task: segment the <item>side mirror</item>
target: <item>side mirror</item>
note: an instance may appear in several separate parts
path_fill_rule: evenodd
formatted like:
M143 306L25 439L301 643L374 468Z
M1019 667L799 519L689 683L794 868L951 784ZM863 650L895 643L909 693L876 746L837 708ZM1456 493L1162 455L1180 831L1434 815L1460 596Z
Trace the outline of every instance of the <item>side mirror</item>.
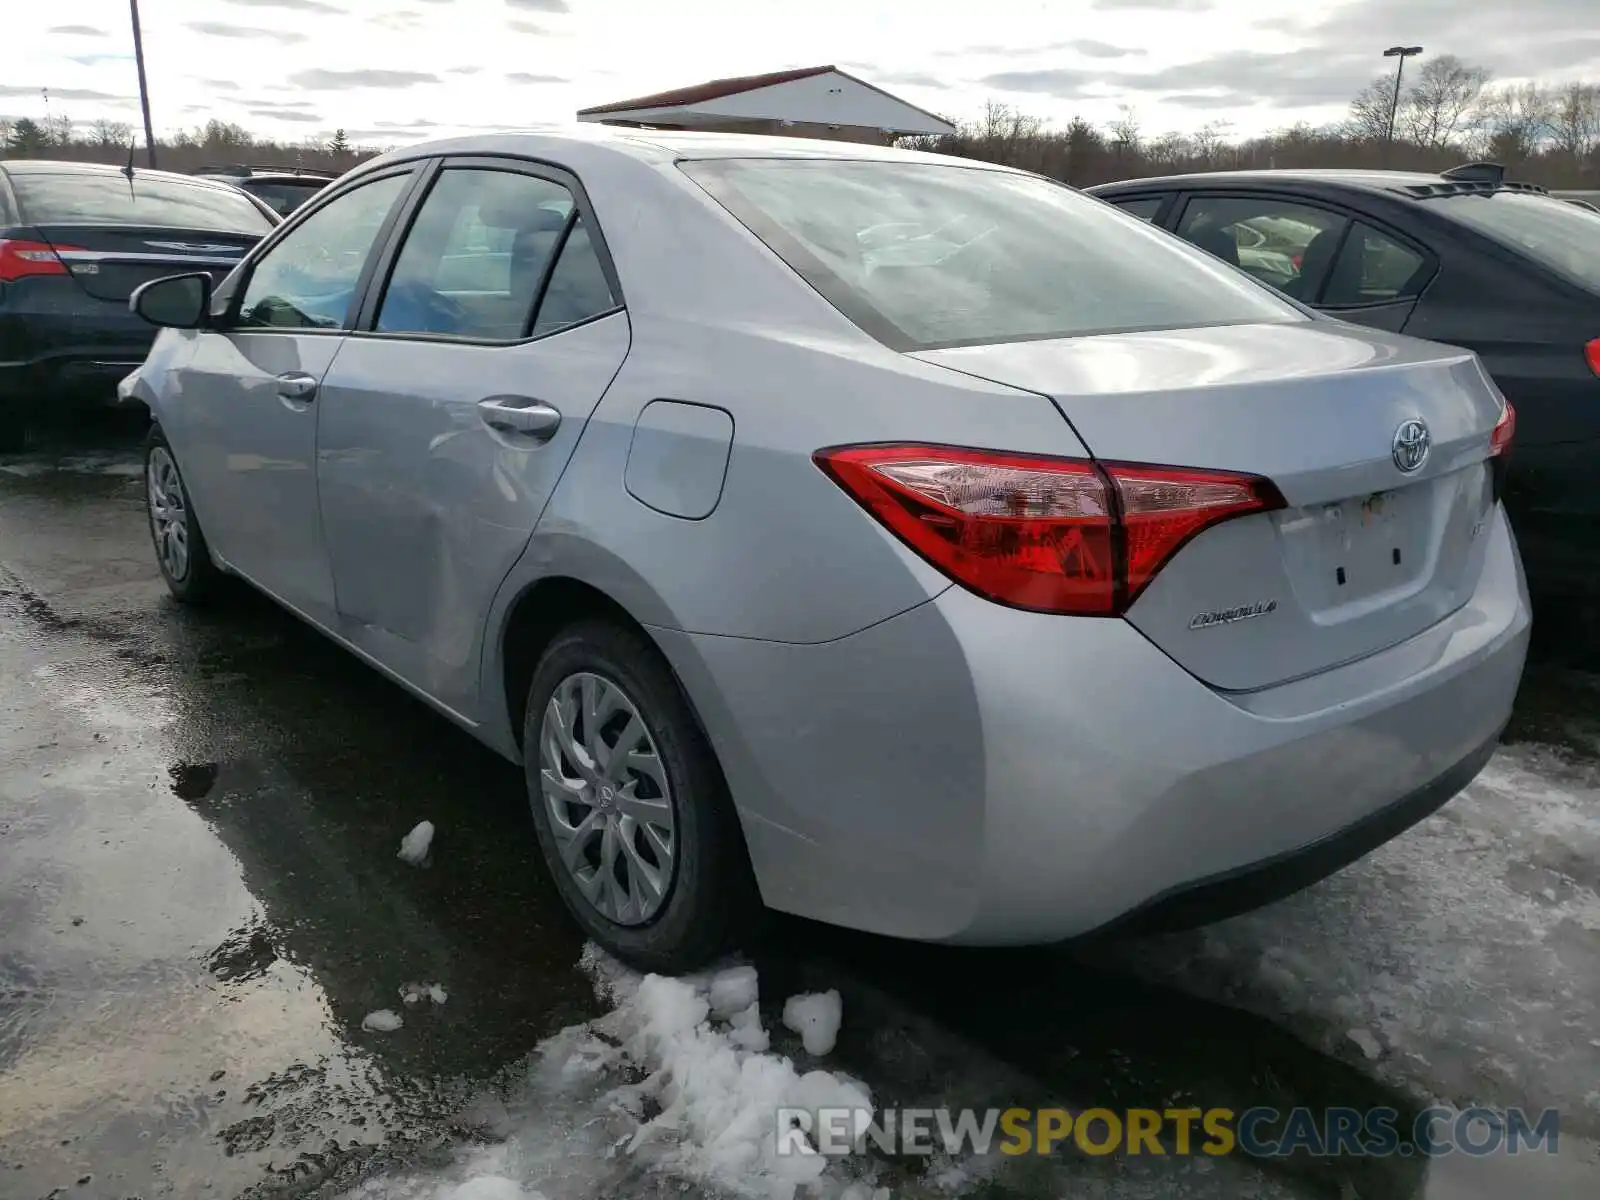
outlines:
M134 290L129 299L130 309L144 320L158 327L185 329L201 328L207 326L213 285L210 276L204 272L165 277L145 283Z

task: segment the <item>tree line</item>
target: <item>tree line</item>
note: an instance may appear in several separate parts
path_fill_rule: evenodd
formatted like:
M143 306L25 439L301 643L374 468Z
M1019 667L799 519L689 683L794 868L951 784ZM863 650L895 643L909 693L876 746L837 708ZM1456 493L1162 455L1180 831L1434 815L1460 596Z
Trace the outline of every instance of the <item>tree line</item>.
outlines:
M1377 76L1353 98L1345 121L1320 128L1302 123L1260 136L1238 139L1225 121L1211 121L1190 132L1148 133L1131 107L1103 126L1077 116L1058 128L1005 104L991 102L977 120L960 123L955 134L901 139L908 147L1017 166L1082 186L1130 177L1230 169L1337 167L1440 170L1472 160L1502 162L1519 179L1559 189L1600 189L1600 85L1582 82L1552 86L1537 82L1494 82L1488 69L1442 54L1413 69L1396 106L1393 76ZM288 144L258 137L236 124L213 120L157 142L158 166L179 171L243 162L339 172L382 151L352 145L340 129L333 137ZM125 162L137 132L126 123L100 119L82 127L60 115L44 120L0 121L0 155ZM144 163L142 143L134 152L136 164Z
M340 173L382 152L374 148L354 146L341 128L329 139L313 138L290 144L256 136L239 125L213 119L200 126L168 135L157 142L157 165L164 170L189 172L211 167L244 164L302 169ZM147 164L142 134L127 123L103 118L80 126L61 114L44 120L0 118L0 157L60 159L124 164L131 153L136 167Z
M1558 189L1600 189L1600 85L1583 82L1552 86L1538 82L1494 83L1489 70L1443 54L1412 71L1396 106L1393 74L1375 78L1352 99L1346 120L1321 128L1302 123L1254 137L1235 139L1227 122L1212 121L1191 132L1148 133L1131 107L1104 127L1076 117L1057 129L1006 104L990 103L980 119L960 124L956 134L905 139L910 147L1021 167L1081 186L1133 177L1219 170L1285 168L1385 168L1436 171L1471 161L1503 163L1518 179Z

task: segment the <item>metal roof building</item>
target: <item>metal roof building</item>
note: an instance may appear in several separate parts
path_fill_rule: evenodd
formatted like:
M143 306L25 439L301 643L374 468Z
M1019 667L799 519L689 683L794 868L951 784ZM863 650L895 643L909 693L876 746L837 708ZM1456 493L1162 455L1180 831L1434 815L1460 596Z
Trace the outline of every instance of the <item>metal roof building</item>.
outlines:
M831 65L748 76L728 78L583 109L576 114L579 121L647 128L773 134L886 144L904 135L954 133L955 126Z

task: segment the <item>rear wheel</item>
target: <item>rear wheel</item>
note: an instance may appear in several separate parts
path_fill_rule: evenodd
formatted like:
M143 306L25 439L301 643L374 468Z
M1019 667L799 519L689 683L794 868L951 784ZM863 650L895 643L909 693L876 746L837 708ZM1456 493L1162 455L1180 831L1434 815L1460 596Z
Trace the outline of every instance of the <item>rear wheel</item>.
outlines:
M756 926L761 907L737 821L715 757L669 668L642 635L606 621L578 623L556 636L536 668L530 684L523 742L527 783L539 845L563 900L587 935L619 959L640 970L675 973L696 969L731 949Z
M213 562L201 528L192 508L172 449L158 426L153 426L146 440L145 471L147 514L158 566L169 590L175 598L184 603L201 603L213 599L226 579Z

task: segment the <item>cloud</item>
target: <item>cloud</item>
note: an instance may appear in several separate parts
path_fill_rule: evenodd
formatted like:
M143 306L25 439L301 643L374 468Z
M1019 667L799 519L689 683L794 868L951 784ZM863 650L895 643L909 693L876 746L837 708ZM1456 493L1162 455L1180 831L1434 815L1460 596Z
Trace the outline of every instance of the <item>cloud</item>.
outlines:
M569 78L562 76L521 72L507 72L504 77L508 82L523 84L563 84L571 82Z
M202 21L189 23L189 28L203 35L223 38L248 39L264 38L286 44L300 43L306 41L306 35L293 31L273 30L239 26L226 23Z
M445 69L447 74L471 75L479 73L481 68L477 66L470 65L468 66L460 66Z
M1194 109L1219 109L1248 107L1258 99L1235 92L1226 92L1219 94L1195 93L1172 93L1160 97L1163 103Z
M427 129L440 127L437 122L424 119L417 119L407 122L376 122L376 128L388 131L399 131Z
M1043 94L1065 99L1074 99L1082 97L1085 86L1104 84L1106 77L1103 73L1071 68L1054 68L1035 70L1002 72L984 76L980 82L985 85L1005 91Z
M552 13L565 13L569 11L567 0L506 0L507 5L513 8Z
M1100 10L1152 10L1194 12L1210 11L1214 6L1213 0L1093 0L1091 7Z
M244 102L253 111L267 110L276 111L314 110L316 106L308 102L300 101L248 100Z
M917 87L931 89L948 89L951 85L950 80L930 73L913 71L872 73L869 69L863 69L860 73L866 76L869 82L891 86Z
M395 30L405 30L414 28L420 24L424 18L419 14L407 11L399 11L377 15L369 18L372 24Z
M94 90L68 87L66 88L49 88L51 99L90 101L124 101L130 97ZM33 86L0 85L0 97L24 97L37 98L40 94L42 88Z
M538 36L546 36L551 33L548 29L534 22L520 19L511 19L508 23L509 27L516 31Z
M62 25L49 28L49 32L53 34L87 37L104 37L109 36L107 31L85 25Z
M1123 47L1092 38L1077 38L1044 44L1018 45L1006 45L994 43L977 44L959 49L935 52L936 58L1004 57L1014 59L1021 56L1037 55L1070 50L1087 57L1100 58L1114 58L1147 55L1145 48Z
M224 2L243 6L265 8L278 8L304 12L335 14L341 13L343 10L333 5L317 0L224 0Z
M294 111L286 111L270 108L247 107L247 111L253 115L268 120L309 124L322 124L322 118L319 114Z
M1079 39L1071 41L1058 43L1048 49L1071 49L1086 57L1101 58L1116 58L1145 55L1149 52L1142 48L1123 47L1093 39Z
M332 90L354 88L401 88L440 82L434 74L399 70L371 69L341 70L310 69L289 76L290 83L303 87Z
M201 81L203 85L209 89L224 91L236 91L240 90L239 84L234 81L205 79Z

